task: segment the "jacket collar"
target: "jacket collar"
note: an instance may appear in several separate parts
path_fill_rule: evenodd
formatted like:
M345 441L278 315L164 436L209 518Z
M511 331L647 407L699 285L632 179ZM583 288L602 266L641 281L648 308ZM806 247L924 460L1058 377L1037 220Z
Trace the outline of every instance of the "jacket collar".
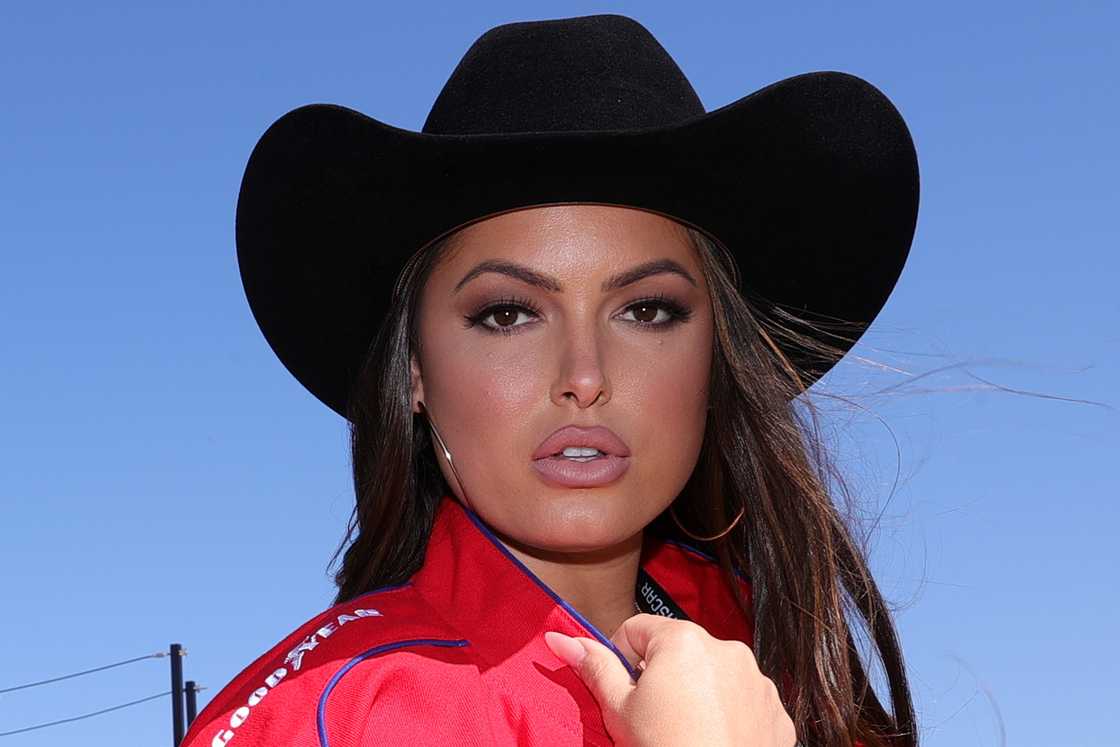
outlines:
M607 637L549 587L505 547L480 517L449 494L440 499L423 566L412 579L413 585L446 622L461 631L481 657L494 667L525 656L540 666L555 667L555 657L544 643L543 632L550 629L574 636L594 637L615 652L635 680L641 675ZM693 546L646 531L639 566L637 597L644 612L687 618L703 627L713 637L752 644L752 624L735 602L733 594L716 560ZM750 604L750 581L740 574L736 579Z

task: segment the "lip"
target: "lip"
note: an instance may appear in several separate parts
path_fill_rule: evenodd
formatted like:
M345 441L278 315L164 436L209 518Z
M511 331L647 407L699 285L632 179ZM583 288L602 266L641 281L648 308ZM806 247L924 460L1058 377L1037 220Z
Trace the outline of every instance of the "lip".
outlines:
M546 438L537 448L532 455L533 461L549 458L561 452L565 448L571 446L585 446L595 448L607 455L619 458L630 457L629 447L617 434L603 426L585 427L569 425L559 429ZM578 465L578 462L571 462Z
M568 488L589 488L605 486L618 480L629 469L630 457L623 457L607 454L606 456L598 457L587 462L578 462L563 457L552 456L533 460L532 467L545 482Z
M616 434L605 426L583 427L571 425L558 429L541 443L532 456L532 467L545 482L568 488L589 488L607 485L617 480L628 470L630 463L630 451L625 442ZM598 449L605 455L586 462L575 461L557 455L569 446L585 446Z

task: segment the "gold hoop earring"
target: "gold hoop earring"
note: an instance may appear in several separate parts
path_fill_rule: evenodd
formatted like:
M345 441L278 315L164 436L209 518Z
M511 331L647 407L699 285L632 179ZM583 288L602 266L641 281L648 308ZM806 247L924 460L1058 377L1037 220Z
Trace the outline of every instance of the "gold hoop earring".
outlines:
M741 508L739 513L733 522L726 529L719 533L710 537L703 537L693 534L682 525L675 513L674 508L671 504L669 509L671 516L681 530L694 539L705 541L711 541L719 538L729 533L741 519L745 513L745 507Z

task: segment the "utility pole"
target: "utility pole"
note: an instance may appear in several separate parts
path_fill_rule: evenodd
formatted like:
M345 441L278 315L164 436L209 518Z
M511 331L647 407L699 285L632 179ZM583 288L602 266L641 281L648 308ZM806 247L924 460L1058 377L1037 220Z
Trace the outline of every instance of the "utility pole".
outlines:
M185 684L187 719L187 728L193 723L197 715L197 699L196 695L199 690L196 682L192 680L188 680Z
M183 710L184 702L182 660L184 653L180 644L174 643L170 645L171 667L172 703L173 737L173 747L179 747L184 737L184 714Z

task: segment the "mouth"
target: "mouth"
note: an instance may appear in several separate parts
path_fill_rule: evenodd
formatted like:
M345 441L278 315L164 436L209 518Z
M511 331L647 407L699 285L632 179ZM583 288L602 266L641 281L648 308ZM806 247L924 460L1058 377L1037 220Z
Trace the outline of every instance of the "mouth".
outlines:
M620 479L630 467L630 450L624 441L610 429L603 426L585 427L570 425L558 429L542 442L532 456L532 466L539 477L548 484L568 488L590 488L608 485Z
M547 484L567 488L590 488L606 486L619 480L627 471L630 465L630 457L622 457L610 454L585 457L568 457L560 454L533 460L532 466L537 475Z

